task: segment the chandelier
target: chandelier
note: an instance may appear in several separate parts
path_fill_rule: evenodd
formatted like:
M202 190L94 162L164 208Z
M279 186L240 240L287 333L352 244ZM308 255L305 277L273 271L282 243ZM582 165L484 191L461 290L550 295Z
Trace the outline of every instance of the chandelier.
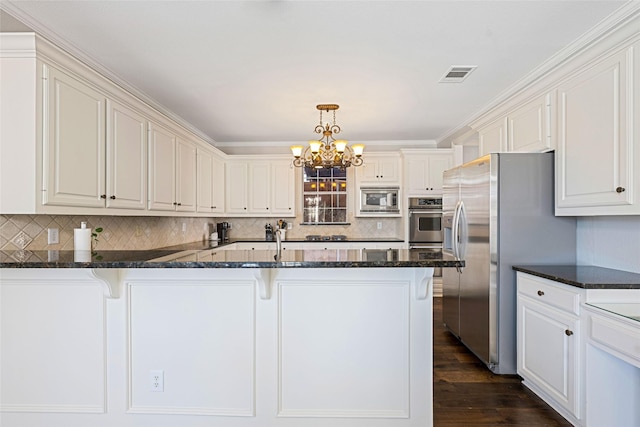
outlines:
M338 167L344 169L350 166L359 166L363 164L362 154L364 149L364 144L355 144L349 148L346 140L334 139L334 134L339 134L341 130L336 123L336 111L340 107L336 104L322 104L315 106L320 112L320 122L315 128L315 133L323 135L320 139L309 141L309 146L305 148L300 145L290 147L294 156L293 165L297 167L308 167L317 169ZM333 123L323 123L323 111L327 113L333 111Z

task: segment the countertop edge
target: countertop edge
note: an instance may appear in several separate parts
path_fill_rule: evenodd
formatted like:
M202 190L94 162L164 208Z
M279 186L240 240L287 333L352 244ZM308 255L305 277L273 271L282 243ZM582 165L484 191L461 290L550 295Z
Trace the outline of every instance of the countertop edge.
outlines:
M640 290L640 274L623 270L619 270L596 266L578 265L520 265L512 266L513 270L583 289L636 289Z

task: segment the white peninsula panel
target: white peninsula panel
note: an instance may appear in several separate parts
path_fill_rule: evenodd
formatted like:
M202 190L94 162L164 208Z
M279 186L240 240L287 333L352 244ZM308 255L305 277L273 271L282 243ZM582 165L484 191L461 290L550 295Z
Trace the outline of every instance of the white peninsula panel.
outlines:
M80 273L67 270L20 269L2 271L0 291L0 362L1 412L34 412L103 413L106 409L106 345L104 288L90 275L91 269ZM2 426L25 426L29 424L10 424L0 420Z

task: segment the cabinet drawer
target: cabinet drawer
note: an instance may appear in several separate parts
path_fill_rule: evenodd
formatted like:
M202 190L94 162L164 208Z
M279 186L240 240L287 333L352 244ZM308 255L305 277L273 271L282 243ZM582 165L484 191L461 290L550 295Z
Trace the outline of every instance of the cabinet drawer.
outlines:
M640 367L640 327L633 327L625 321L617 319L612 316L589 313L588 322L588 335L589 339L599 344L606 349L606 351L619 357L631 363L637 367Z
M580 292L575 292L565 288L569 288L568 285L555 284L551 281L520 273L519 272L517 278L518 294L524 295L542 303L579 316L580 302Z

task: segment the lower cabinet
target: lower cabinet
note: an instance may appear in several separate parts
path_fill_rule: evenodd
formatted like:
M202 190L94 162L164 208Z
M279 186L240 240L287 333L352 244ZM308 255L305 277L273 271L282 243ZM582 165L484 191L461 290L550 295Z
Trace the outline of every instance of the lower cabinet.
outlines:
M517 372L524 380L524 384L575 425L582 425L581 391L581 340L579 311L582 295L579 289L521 273L518 273L517 314Z

